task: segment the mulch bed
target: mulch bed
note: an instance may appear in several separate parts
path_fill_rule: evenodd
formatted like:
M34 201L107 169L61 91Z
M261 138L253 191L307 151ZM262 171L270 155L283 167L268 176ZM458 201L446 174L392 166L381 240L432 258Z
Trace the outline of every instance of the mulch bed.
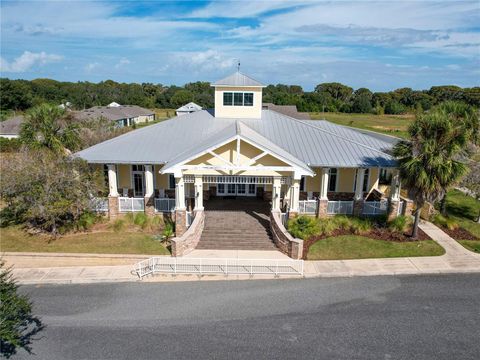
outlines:
M461 228L458 228L453 230L447 229L449 228L440 227L442 231L446 233L451 237L456 240L480 240L480 239L465 229Z
M431 238L424 232L419 228L418 231L418 236L415 240L411 238L410 233L412 232L400 234L402 233L393 232L386 228L375 228L370 231L365 233L359 234L355 234L348 230L339 229L334 231L329 235L323 235L313 236L306 240L304 240L304 246L303 250L304 258L305 260L309 250L309 249L313 244L319 240L325 239L331 237L335 237L343 235L356 235L374 239L379 240L389 241L396 242L408 242L430 240Z

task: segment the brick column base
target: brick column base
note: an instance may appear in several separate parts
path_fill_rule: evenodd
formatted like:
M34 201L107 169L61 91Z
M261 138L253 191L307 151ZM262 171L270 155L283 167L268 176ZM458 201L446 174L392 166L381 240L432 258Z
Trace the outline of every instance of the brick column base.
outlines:
M182 236L186 231L187 230L186 225L186 209L182 209L184 210L175 210L175 236L178 237Z
M108 197L108 209L109 219L114 219L118 217L119 211L119 201L117 196L111 196L113 197Z
M317 211L316 216L319 218L327 217L328 199L319 199L317 203Z
M400 201L396 200L390 200L389 203L387 219L389 222L398 216L398 211L400 203Z
M403 215L408 216L412 216L413 214L414 204L413 200L407 199L405 199L404 211Z
M362 199L358 200L354 200L353 211L353 215L356 216L361 216L363 211L364 200Z
M147 197L147 196L144 198L145 202L145 208L144 210L146 215L149 216L153 216L155 215L154 196Z

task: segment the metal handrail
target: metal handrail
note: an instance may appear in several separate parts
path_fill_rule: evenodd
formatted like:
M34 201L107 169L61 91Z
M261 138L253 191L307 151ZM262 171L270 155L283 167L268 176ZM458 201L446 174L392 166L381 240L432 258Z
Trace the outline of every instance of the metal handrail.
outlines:
M277 277L281 275L292 275L303 276L304 272L304 261L291 259L248 259L226 258L203 258L154 257L141 261L135 265L135 270L140 279L147 275L156 273L177 274L192 274L203 275L207 274L234 275L244 275L269 274Z

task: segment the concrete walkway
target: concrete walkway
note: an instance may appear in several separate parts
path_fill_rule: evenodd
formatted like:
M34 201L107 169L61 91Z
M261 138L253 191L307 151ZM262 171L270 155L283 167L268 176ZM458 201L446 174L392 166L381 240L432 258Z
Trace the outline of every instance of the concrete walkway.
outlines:
M304 274L305 278L322 277L341 277L387 275L427 274L450 273L463 273L480 272L480 254L476 254L466 249L437 227L430 223L422 222L420 226L422 230L439 243L447 251L443 256L372 259L305 261ZM86 254L42 254L43 256L29 254L11 255L11 253L4 256L10 264L14 264L14 274L19 282L25 284L40 284L51 283L55 284L76 283L111 282L140 281L133 270L134 263L150 256L148 255L108 255ZM196 250L187 257L197 257L286 259L286 256L276 251L230 251ZM175 277L168 275L157 275L146 279L142 281L185 281L198 280L198 276L190 275L179 275ZM126 261L129 265L99 266L94 264L99 261ZM218 275L202 276L201 280L224 280L225 276ZM248 276L228 276L228 279L248 279ZM255 278L264 279L269 276L255 276ZM57 266L68 262L67 266ZM82 261L89 263L80 265Z

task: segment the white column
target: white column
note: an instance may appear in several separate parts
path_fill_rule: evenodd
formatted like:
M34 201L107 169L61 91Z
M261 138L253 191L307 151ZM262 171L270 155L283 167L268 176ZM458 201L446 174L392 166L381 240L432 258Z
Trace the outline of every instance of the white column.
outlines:
M363 168L359 168L357 171L356 184L355 195L354 199L356 200L360 200L363 199L363 189L365 173L365 169Z
M280 205L281 187L281 178L279 177L274 177L273 181L272 202L272 210L277 211L281 210L280 209Z
M320 198L320 200L328 200L328 193L329 173L329 168L322 168L321 179Z
M144 165L145 177L145 197L151 197L154 193L154 183L153 176L152 165Z
M299 203L300 183L300 179L293 179L293 181L291 191L291 200L290 211L298 213L299 209Z
M203 182L202 175L195 175L194 185L195 197L195 209L193 210L202 210L204 209L203 204Z
M186 209L185 200L185 186L182 174L178 178L176 173L175 175L176 186L175 190L176 200L176 209L179 210L184 210Z
M392 177L391 183L390 196L391 200L397 201L400 199L400 195L401 185L399 171L395 170Z
M108 164L108 170L109 190L109 196L112 197L119 196L117 186L117 181L116 166L112 164Z

